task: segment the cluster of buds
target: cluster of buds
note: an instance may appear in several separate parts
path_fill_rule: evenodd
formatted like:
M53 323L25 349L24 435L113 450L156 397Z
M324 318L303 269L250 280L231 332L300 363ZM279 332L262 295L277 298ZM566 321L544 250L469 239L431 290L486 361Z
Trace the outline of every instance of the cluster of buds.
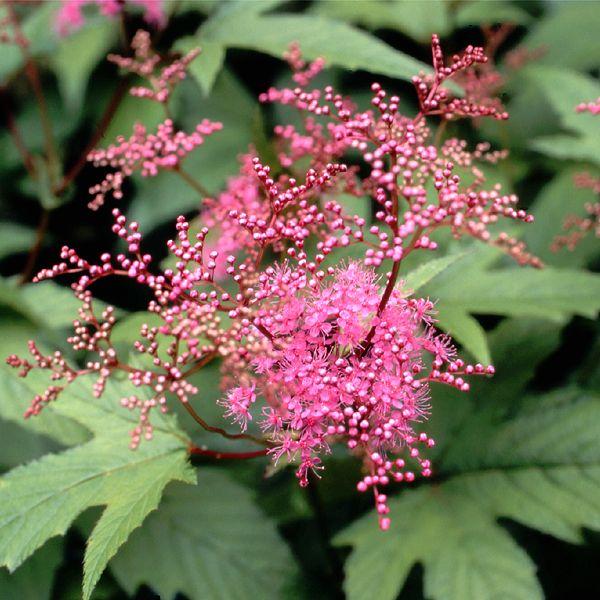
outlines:
M166 120L158 126L156 133L148 133L146 127L139 122L134 125L133 135L127 139L120 135L114 144L105 149L97 149L90 152L87 159L97 167L109 167L113 169L101 182L91 187L89 191L93 198L88 205L92 210L96 210L103 205L109 192L116 200L123 196L122 186L126 178L137 172L143 177L154 177L162 170L176 171L182 174L181 165L186 156L196 148L204 143L206 137L222 129L222 124L205 119L190 133L176 130L170 115L167 103L175 86L185 78L187 68L192 60L199 55L200 49L193 50L180 59L174 61L157 72L157 67L161 60L159 55L152 50L150 35L145 31L139 29L132 41L133 57L125 57L109 54L108 59L124 70L137 75L148 81L150 87L138 86L131 88L130 92L133 96L147 98L160 103L164 108Z
M160 56L152 50L150 34L143 30L138 30L133 38L131 46L134 51L134 57L128 57L112 54L108 55L108 60L127 72L135 74L147 80L151 87L137 86L130 88L130 94L137 97L147 98L165 104L167 103L175 86L185 78L188 66L200 53L200 48L193 49L181 58L174 61L157 71L157 67L161 60Z
M175 131L174 125L171 119L167 119L159 125L155 134L148 134L145 126L139 123L135 124L133 134L128 140L121 136L117 139L117 143L105 149L97 149L89 153L88 160L98 167L110 167L116 170L108 174L102 182L91 187L89 191L94 196L88 206L95 210L104 204L107 192L110 192L115 199L121 199L123 181L137 171L144 177L154 177L162 170L176 170L188 154L204 143L206 137L222 129L222 123L205 120L198 124L193 132L189 134L182 131Z
M283 163L273 168L251 154L242 157L240 173L229 181L226 190L203 204L196 229L181 215L176 221L176 235L167 244L170 269L158 270L144 250L139 226L115 208L113 230L128 250L115 256L104 252L96 265L64 247L59 264L38 274L37 280L70 274L77 276L72 288L84 304L70 341L74 348L96 356L82 368L66 367L62 360L30 363L13 356L8 361L25 376L34 367L50 368L52 380L67 383L82 375L96 374L95 392L101 395L107 378L121 370L135 387L147 390L122 399L122 406L140 413L140 421L132 433L131 447L152 436L151 411L165 411L171 399L180 402L201 427L229 438L243 438L262 447L246 456L267 455L294 464L301 486L323 467L322 458L339 441L364 464L365 474L357 484L359 492L373 491L382 530L390 526L386 496L381 490L392 482L413 481L416 472L427 478L434 470L422 451L436 443L416 426L427 417L430 385L443 384L467 393L471 376L493 375L493 367L466 363L458 357L450 339L435 330L434 302L413 296L399 278L403 262L412 252L437 250L436 231L447 227L456 238L467 236L499 246L520 263L540 266L519 241L504 233L493 235L488 228L506 218L529 223L532 218L515 206L517 198L494 185L489 188L478 164L499 161L504 155L481 143L470 152L465 142L452 138L441 144L431 143L428 116L499 116L454 102L442 85L446 79L485 60L481 48L469 48L445 66L438 39L433 37L435 78L419 96L421 109L413 118L399 113L399 98L373 83L371 109L363 112L329 85L323 90L307 89L323 62L305 63L295 45L288 55L298 88L268 91L260 100L292 105L304 112L304 127L277 126L274 140ZM147 360L130 364L110 339L115 314L109 309L97 320L91 308L90 288L97 280L115 276L125 277L148 289L152 297L147 307L154 324L143 324L132 350ZM139 129L139 136L108 150L92 153L92 161L118 169L115 178L138 170L150 176L189 150L185 142L172 144L173 129L146 144L146 131ZM196 409L202 398L191 377L211 361L220 362L224 413L240 426L239 434L208 425ZM55 385L32 405L34 411L56 397ZM258 423L263 436L248 433L249 422ZM362 210L347 208L352 205L363 204Z

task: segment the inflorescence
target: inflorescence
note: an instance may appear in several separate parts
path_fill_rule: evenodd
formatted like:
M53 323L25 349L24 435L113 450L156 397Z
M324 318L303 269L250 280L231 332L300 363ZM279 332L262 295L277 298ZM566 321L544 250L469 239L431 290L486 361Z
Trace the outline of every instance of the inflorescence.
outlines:
M262 449L247 456L265 455L294 464L300 485L308 485L310 476L323 468L322 459L338 441L365 464L357 490L373 492L382 530L390 526L385 488L392 482L413 481L417 474L428 477L433 471L425 450L436 442L416 426L428 417L430 384L443 384L468 392L470 377L493 375L494 368L458 359L452 340L435 329L434 301L415 296L399 277L403 261L414 252L437 250L436 232L444 227L456 238L468 236L499 247L521 264L542 266L519 241L495 227L503 218L529 223L533 218L517 207L517 197L487 183L479 164L496 162L506 156L483 142L470 151L465 141L450 137L436 144L427 118L508 117L499 104L475 95L473 80L465 75L465 95L457 98L444 84L487 60L481 48L470 47L446 63L436 35L432 42L434 74L414 77L419 109L415 117L401 114L398 99L374 82L370 109L363 110L329 86L311 90L311 82L324 66L323 61L305 62L296 44L287 55L296 88L268 89L259 100L294 106L303 114L303 126L278 125L274 131L279 164L271 167L249 152L240 159L240 171L215 198L204 198L197 226L178 216L175 237L167 243L171 267L160 271L144 251L139 226L115 208L113 231L127 248L119 254L104 253L93 263L64 246L59 264L38 273L35 281L74 274L73 292L83 302L69 343L91 356L81 368L71 366L59 351L45 357L32 342L30 360L12 356L7 361L25 376L34 368L48 370L53 384L34 399L25 416L37 414L77 377L95 374L94 394L101 396L108 378L123 371L140 393L122 399L122 406L141 415L131 438L131 448L152 437L151 410L165 411L174 397L205 429L262 445ZM153 135L137 124L131 138L90 154L93 164L112 167L113 173L92 189L92 206L98 209L108 191L119 197L123 179L135 171L149 177L166 168L178 172L179 161L221 126L205 120L191 135L180 133L168 118ZM130 278L153 294L147 310L155 319L142 326L132 351L147 361L132 361L113 344L114 309L95 312L90 288L96 281L115 276ZM137 33L133 58L111 57L119 66L146 78L149 87L136 87L132 93L167 105L171 90L181 79L194 53L156 72L159 61L150 49L147 34ZM213 360L221 364L224 412L242 432L233 435L208 425L193 407L203 400L191 376ZM344 207L347 196L372 210L373 222ZM259 421L262 438L246 432L250 421Z

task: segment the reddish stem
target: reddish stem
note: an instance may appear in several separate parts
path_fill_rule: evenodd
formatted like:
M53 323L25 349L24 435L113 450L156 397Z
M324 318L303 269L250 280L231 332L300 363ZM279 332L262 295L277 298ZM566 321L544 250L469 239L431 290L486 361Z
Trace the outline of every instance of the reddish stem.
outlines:
M201 448L193 445L190 445L188 449L190 455L195 456L203 456L216 459L232 459L237 460L250 459L267 455L267 449L244 452L224 452Z
M97 145L104 135L118 108L129 87L129 80L127 77L119 84L105 109L105 110L95 131L76 163L72 166L55 189L54 191L57 195L63 193L70 183L76 178L87 162L87 156Z

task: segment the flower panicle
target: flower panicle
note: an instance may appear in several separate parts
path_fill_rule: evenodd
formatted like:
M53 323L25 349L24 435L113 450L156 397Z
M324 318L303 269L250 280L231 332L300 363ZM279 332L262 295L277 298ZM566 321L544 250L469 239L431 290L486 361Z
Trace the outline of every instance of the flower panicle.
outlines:
M72 289L83 304L68 342L77 354L86 353L85 364L76 364L61 354L45 356L31 345L32 360L11 356L7 361L25 377L35 368L50 371L51 386L33 400L29 414L36 414L78 376L95 376L94 395L103 395L108 380L117 373L127 376L136 393L120 400L123 407L140 414L130 439L133 448L152 436L151 412L166 411L171 402L180 402L201 427L215 434L260 444L272 459L293 462L300 485L307 485L310 472L323 470L323 457L339 442L364 465L357 491L372 493L382 529L390 527L386 491L390 484L434 473L425 451L436 443L420 425L428 418L431 385L447 385L468 393L473 377L493 375L494 367L467 363L458 356L451 339L435 330L434 300L413 296L399 278L403 261L414 252L438 250L437 230L447 228L455 238L470 237L497 246L521 264L543 266L516 237L494 231L496 224L508 219L529 224L533 218L517 206L518 198L487 182L482 165L498 163L507 154L481 142L471 149L466 141L432 132L428 119L442 116L440 128L449 118L500 115L459 102L442 85L449 79L486 62L482 49L470 47L447 64L436 37L433 41L434 79L423 76L416 85L420 109L413 117L401 113L400 98L374 82L369 108L363 109L330 87L308 89L325 64L321 60L306 62L295 44L286 57L294 72L294 89L269 89L260 100L291 105L302 111L303 121L299 126L277 125L274 142L279 163L266 164L251 147L240 159L240 170L219 194L206 198L196 221L178 216L173 237L167 241L168 267L161 269L146 251L139 225L114 208L112 230L123 249L90 261L68 246L62 249L59 263L38 273L35 281L62 276L73 277ZM192 134L181 133L168 118L154 135L138 124L132 137L90 154L91 163L114 171L91 190L93 207L98 209L109 193L120 198L124 180L135 172L151 178L165 168L181 174L181 161L222 125L204 120ZM148 318L127 351L113 338L117 312L107 307L96 317L92 296L93 285L109 277L125 277L149 291ZM134 58L114 59L120 66L150 79L149 96L177 84L188 63L183 59L173 70L157 72L158 63L144 34L135 40ZM202 389L194 375L212 361L219 363L223 396L219 403L240 434L208 425L196 409L202 404ZM263 436L250 433L258 426Z

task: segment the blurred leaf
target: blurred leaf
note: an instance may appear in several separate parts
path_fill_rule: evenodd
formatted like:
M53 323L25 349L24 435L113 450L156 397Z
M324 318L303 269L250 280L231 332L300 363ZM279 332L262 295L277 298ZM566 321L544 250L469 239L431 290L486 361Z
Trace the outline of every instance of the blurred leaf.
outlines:
M496 522L498 517L507 517L570 542L581 542L580 530L583 526L600 530L600 507L597 500L600 489L600 445L597 433L600 420L600 398L568 390L535 399L528 408L501 426L479 444L479 471L456 475L438 485L429 485L403 494L390 502L392 529L383 535L374 525L376 518L374 513L367 515L339 535L335 542L355 546L346 566L347 577L345 586L349 599L365 597L366 592L383 600L396 598L413 563L419 561L425 565L425 595L435 599L479 600L505 597L529 599L543 597L531 560Z
M535 219L534 223L527 227L524 238L529 250L542 259L545 263L557 266L583 266L592 258L600 253L600 246L592 234L578 244L574 251L570 251L566 248L558 252L552 252L550 247L555 237L563 233L563 224L566 217L573 214L581 216L585 215L584 205L589 202L593 202L595 197L592 190L579 188L574 184L574 175L586 169L573 167L565 169L556 174L552 181L542 188L529 212L534 215Z
M9 600L50 600L55 572L62 560L62 540L54 539L48 542L11 575L6 569L0 569L0 597Z
M53 164L46 160L46 158L38 155L33 155L33 161L35 166L36 180L29 180L25 183L33 183L32 189L34 190L40 204L44 209L51 210L55 209L68 200L67 196L61 197L53 192L54 182L60 181L62 177L61 166L58 164Z
M109 560L132 532L158 504L164 488L170 480L179 480L193 484L196 475L188 466L186 449L187 438L177 426L172 416L153 415L154 437L151 443L143 443L135 452L128 449L129 433L137 424L137 417L121 407L119 400L133 391L130 385L110 381L102 398L94 400L90 378L71 383L53 407L55 411L90 429L95 435L91 441L62 453L48 455L37 461L11 471L0 479L0 563L14 569L47 540L56 535L63 535L76 517L90 506L107 505L89 539L85 555L83 596L86 600Z
M35 234L34 230L14 222L0 222L0 259L12 254L27 251L32 245L35 238Z
M328 65L338 66L352 70L360 69L401 79L409 80L421 71L431 71L430 67L405 54L395 50L378 39L345 23L318 16L297 14L291 15L258 15L246 10L229 11L224 9L214 15L202 26L199 41L201 46L203 38L230 47L243 48L262 52L281 58L293 41L301 42L303 53L307 59L312 60L318 57L323 57Z
M458 342L478 361L485 365L491 364L491 358L489 349L485 332L476 320L465 311L455 307L447 307L442 304L437 304L436 326L440 328L450 335L454 340Z
M217 76L223 67L225 59L226 49L222 44L212 42L208 40L202 40L201 53L189 66L189 73L199 84L205 96L209 95L211 91ZM184 54L200 46L196 37L189 36L178 40L173 48Z
M60 90L68 111L77 111L81 109L90 76L96 65L104 59L106 54L118 36L118 29L112 21L103 16L98 16L94 18L88 19L82 28L61 39L57 49L51 56L51 62L56 73Z
M532 17L524 10L514 2L508 2L492 0L475 0L460 5L454 16L454 24L458 27L466 27L470 25L490 25L508 23L519 25L527 25L532 21Z
M536 21L534 27L523 41L523 46L531 50L542 48L546 49L543 56L536 61L556 67L564 67L585 70L597 68L600 49L600 39L598 35L600 28L600 12L595 2L571 1L573 2L553 2L547 4L549 15Z
M7 468L11 468L39 458L45 454L58 451L61 447L48 437L33 432L23 427L18 424L0 419L0 440L2 440L2 450L0 454L0 468L3 470ZM4 373L0 372L0 379L4 377ZM0 391L2 391L2 385L0 382Z
M282 597L282 587L295 568L290 551L278 535L275 527L254 504L248 491L215 469L202 469L199 473L198 487L174 486L167 491L160 511L150 516L139 531L135 532L111 562L111 569L123 587L133 596L140 584L148 584L165 600L170 600L181 592L192 600L207 600L229 598L246 598L277 599ZM165 553L165 543L168 539L169 551Z
M448 11L448 4L442 0L430 0L426 2L416 2L409 0L371 0L367 2L351 0L324 0L314 5L313 13L325 17L362 25L370 29L395 29L422 43L429 43L431 39L431 34L436 33L442 37L450 33L450 25Z
M21 22L21 26L24 36L29 42L28 52L33 57L38 57L42 55L51 53L57 46L58 38L54 26L54 18L58 7L58 3L48 2L40 6L35 6ZM0 55L0 84L5 84L10 77L24 65L24 57L20 47L12 43L3 43ZM7 13L6 8L0 4L0 19L5 18ZM12 35L12 27L8 26L9 35Z
M31 95L22 99L14 116L19 130L26 143L27 147L32 154L41 154L45 151L43 130L40 124L39 110ZM70 136L80 123L83 116L83 111L74 113L65 111L61 99L56 91L51 87L46 87L44 91L53 133L59 145ZM0 169L14 168L22 164L22 159L8 131L4 127L0 132L0 154L2 158ZM35 195L34 181L26 180L29 184L28 194Z
M532 142L532 147L547 154L561 158L589 160L600 164L600 120L590 113L576 113L575 108L579 103L593 100L600 95L600 84L592 78L570 71L553 67L531 66L524 71L524 76L535 84L542 92L548 100L553 110L557 114L562 128L579 135L568 136L564 135L558 135L539 137Z

